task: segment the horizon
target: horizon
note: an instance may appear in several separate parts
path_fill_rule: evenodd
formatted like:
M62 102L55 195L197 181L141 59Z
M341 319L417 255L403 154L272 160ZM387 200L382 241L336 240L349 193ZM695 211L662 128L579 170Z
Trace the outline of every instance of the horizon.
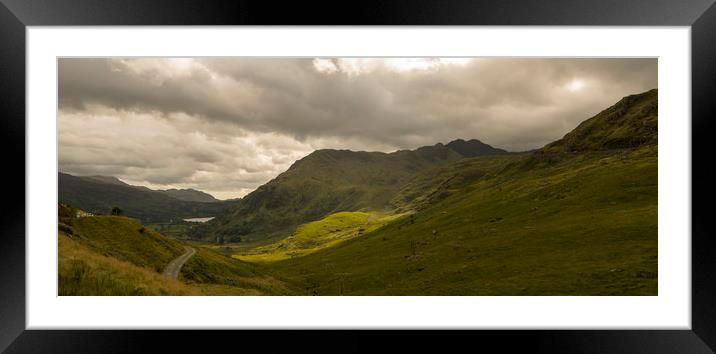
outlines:
M286 170L292 163L316 150L329 149L388 153L435 145L434 141L476 140L514 153L536 149L563 136L582 122L626 96L658 88L655 59L383 58L317 58L285 59L209 58L73 59L58 59L58 78L59 170L75 176L112 176L128 184L155 189L196 189L221 200L241 198Z

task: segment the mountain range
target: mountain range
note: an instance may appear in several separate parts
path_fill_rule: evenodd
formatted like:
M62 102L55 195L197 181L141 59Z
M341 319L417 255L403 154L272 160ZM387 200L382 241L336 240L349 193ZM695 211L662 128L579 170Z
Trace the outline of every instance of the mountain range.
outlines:
M280 240L248 250L236 248L237 258L261 264L275 276L289 281L304 289L303 294L340 295L657 295L658 273L658 201L657 90L652 90L641 94L630 95L581 124L562 138L536 151L523 154L468 157L440 164L416 173L391 194L396 209L387 213L358 211L337 213L300 226Z
M221 238L228 241L242 239L257 240L283 236L303 223L318 220L330 214L342 211L389 210L407 210L419 208L426 203L444 198L457 183L467 183L483 176L486 171L464 168L472 159L483 156L517 156L474 139L465 141L460 138L445 145L440 143L411 150L403 150L390 153L337 150L317 150L294 163L288 170L244 197L242 203L232 207L211 221L193 230L192 237L206 239ZM538 155L550 153L600 151L623 148L630 148L657 143L657 89L640 94L628 96L583 123L560 139L526 155ZM447 171L454 171L450 178L437 184L434 177Z
M585 121L562 138L532 152L514 153L488 145L476 139L454 141L389 153L327 149L317 150L292 164L287 170L241 199L221 202L209 194L191 189L152 190L141 186L132 186L112 176L86 176L80 177L59 173L60 202L70 203L91 212L106 212L114 206L126 209L127 214L147 222L166 221L177 218L215 216L213 220L191 230L190 237L207 240L257 240L281 238L299 225L342 211L367 211L413 210L444 198L455 185L478 179L485 171L466 168L474 158L488 156L544 155L565 152L580 152L626 148L656 143L657 89L642 94L627 96L614 105ZM435 179L448 171L459 172L435 185Z
M394 210L393 196L417 173L456 162L469 157L510 154L505 150L494 148L475 139L465 141L460 138L445 145L440 143L411 150L401 150L390 153L324 149L315 151L294 163L289 169L244 197L242 201L208 223L192 230L192 237L208 239L222 238L227 241L261 239L280 237L303 223L320 219L330 214L342 211L381 210Z
M119 207L128 216L137 218L146 223L159 222L167 222L183 218L200 217L209 217L219 214L226 208L237 203L239 200L221 201L206 193L192 189L185 189L153 190L143 186L136 186L128 184L113 176L75 176L60 172L58 176L58 198L60 203L69 204L91 213L100 214L108 214L113 207Z
M113 176L92 175L94 176L77 176L80 178L90 181L98 182L115 185L135 188L146 191L153 191L162 193L176 199L184 201L203 202L217 202L220 201L208 193L193 189L179 189L153 190L144 186L137 186L128 184Z

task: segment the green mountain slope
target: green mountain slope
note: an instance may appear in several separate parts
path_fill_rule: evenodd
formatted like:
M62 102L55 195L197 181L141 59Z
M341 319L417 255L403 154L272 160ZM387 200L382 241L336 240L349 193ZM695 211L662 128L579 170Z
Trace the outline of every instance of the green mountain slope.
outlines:
M658 141L657 117L658 113L658 90L654 89L643 93L624 97L619 102L582 123L563 138L548 145L538 152L542 153L575 152L630 148L645 145L656 145Z
M524 165L532 165L537 157L528 157L504 166L508 169L498 176L486 177L458 188L444 199L383 228L339 245L332 249L274 263L271 267L277 272L320 294L358 294L508 295L655 295L657 287L657 155L655 146L614 154L591 154L545 162L545 166L523 170Z
M652 102L657 97L654 90L622 101L604 112L627 112L612 118L603 112L578 127L559 144L552 144L533 154L481 157L461 160L417 175L401 189L395 198L401 209L411 213L374 231L317 252L265 264L266 269L285 279L292 279L294 287L304 289L305 294L342 295L657 295L658 158L655 119ZM623 131L636 132L636 137L613 139Z
M195 202L176 199L161 192L142 187L131 186L113 177L100 176L82 177L74 176L59 172L58 177L58 186L59 202L72 205L89 212L97 214L108 214L115 205L122 209L127 216L138 218L146 223L161 222L193 217L206 217L215 216L231 205L235 205L239 201L213 202Z
M470 158L462 159L454 163L426 170L417 174L401 187L399 191L392 197L391 204L400 212L412 210L420 210L445 198L461 187L480 178L492 176L501 172L508 162L521 160L518 154L487 156L479 158Z
M227 241L264 239L283 236L303 223L318 220L326 216L340 211L389 210L393 208L391 201L402 185L412 178L416 173L465 158L465 154L506 154L504 150L494 149L475 140L465 144L458 143L461 153L442 144L410 150L403 150L392 153L370 152L359 152L344 150L318 150L296 162L286 171L242 199L241 203L224 214L194 230L193 235L198 238L213 239L219 236ZM469 147L477 147L474 152Z

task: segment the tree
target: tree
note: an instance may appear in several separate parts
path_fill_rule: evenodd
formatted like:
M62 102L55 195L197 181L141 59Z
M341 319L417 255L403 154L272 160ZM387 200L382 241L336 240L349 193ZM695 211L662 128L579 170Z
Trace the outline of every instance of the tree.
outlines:
M116 215L118 216L123 214L123 212L120 208L115 206L111 210L111 215Z

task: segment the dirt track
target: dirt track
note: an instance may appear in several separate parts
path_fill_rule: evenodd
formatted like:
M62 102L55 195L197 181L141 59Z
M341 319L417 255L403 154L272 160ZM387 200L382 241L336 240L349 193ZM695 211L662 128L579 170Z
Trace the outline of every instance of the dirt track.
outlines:
M165 269L162 275L169 278L176 279L180 271L185 262L193 256L196 252L194 248L186 246L184 246L186 252L180 256L170 262Z

